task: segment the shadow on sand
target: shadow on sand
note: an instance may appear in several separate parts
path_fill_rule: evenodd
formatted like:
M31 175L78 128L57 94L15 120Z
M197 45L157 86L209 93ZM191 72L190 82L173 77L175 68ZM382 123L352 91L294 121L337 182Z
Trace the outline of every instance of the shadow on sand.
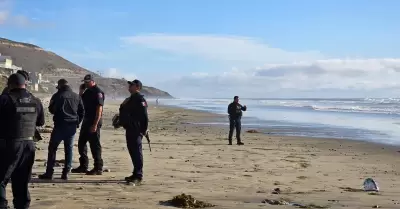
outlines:
M55 184L64 184L68 183L73 184L126 184L126 181L122 180L98 180L100 179L94 180L85 180L81 179L79 180L76 179L72 180L64 180L55 178L52 180L45 180L37 178L32 178L30 182L30 183L34 183Z

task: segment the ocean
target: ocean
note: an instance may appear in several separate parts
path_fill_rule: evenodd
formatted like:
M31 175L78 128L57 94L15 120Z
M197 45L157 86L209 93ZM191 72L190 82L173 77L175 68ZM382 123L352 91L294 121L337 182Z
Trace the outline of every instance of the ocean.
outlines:
M245 128L261 128L268 130L268 134L295 136L348 139L369 141L379 143L395 145L400 145L400 99L396 98L365 98L361 99L240 99L241 105L247 105L248 110L244 114L242 120L242 126ZM225 115L227 115L227 106L233 99L182 99L159 99L160 104L210 112ZM218 121L210 121L206 124L222 125L228 126L228 117L224 120Z

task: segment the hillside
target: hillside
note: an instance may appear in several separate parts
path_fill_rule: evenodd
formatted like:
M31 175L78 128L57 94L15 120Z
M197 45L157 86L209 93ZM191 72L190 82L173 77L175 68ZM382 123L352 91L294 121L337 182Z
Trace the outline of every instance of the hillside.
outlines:
M56 90L52 86L59 78L66 78L75 89L77 89L84 75L90 73L96 77L96 81L106 94L112 94L117 97L128 95L126 88L126 81L122 79L108 78L102 77L99 75L75 64L52 52L43 49L36 45L9 40L4 38L0 38L0 54L4 56L9 56L12 58L13 64L29 72L38 72L42 73L44 79L49 80L51 84L49 89L51 93ZM172 97L169 93L152 87L144 86L142 92L145 95L149 97Z

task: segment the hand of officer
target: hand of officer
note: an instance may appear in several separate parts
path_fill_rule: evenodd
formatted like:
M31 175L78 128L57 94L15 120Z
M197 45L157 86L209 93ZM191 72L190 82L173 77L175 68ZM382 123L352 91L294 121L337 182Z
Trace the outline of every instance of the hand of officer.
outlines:
M147 129L144 133L141 133L141 136L143 136L147 135L148 131Z
M97 131L97 125L92 125L90 130L92 133Z

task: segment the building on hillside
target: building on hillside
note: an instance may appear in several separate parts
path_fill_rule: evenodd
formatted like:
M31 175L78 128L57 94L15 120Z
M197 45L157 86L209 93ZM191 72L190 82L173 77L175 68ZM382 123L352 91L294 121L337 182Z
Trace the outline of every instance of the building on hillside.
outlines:
M4 72L5 74L10 75L17 72L18 70L22 70L22 68L14 65L13 66L12 59L10 56L2 56L0 53L0 70Z

